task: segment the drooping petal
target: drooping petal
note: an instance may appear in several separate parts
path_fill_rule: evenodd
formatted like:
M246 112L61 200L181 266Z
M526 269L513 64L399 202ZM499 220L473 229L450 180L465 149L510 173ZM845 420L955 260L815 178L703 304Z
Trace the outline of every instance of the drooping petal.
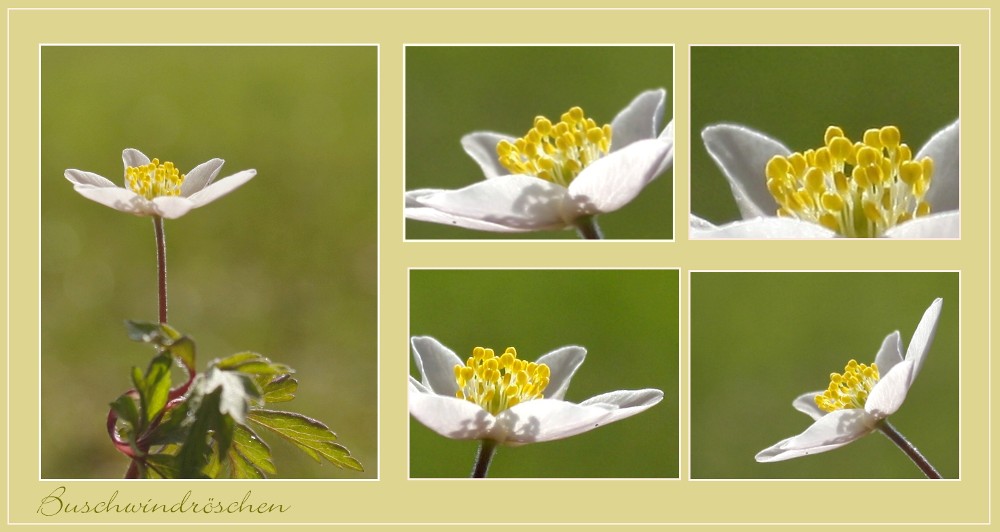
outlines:
M657 171L664 159L671 150L671 146L659 140L642 140L631 144L625 148L596 161L584 169L569 186L569 192L578 212L582 215L605 213L615 211L634 199L645 186L658 175Z
M656 138L664 111L666 96L666 92L663 88L643 92L637 96L623 109L616 116L611 122L612 132L611 152L617 151L637 141Z
M606 423L613 415L611 407L604 405L585 406L552 399L537 399L519 404L498 414L496 425L491 434L491 438L509 445L516 445L561 439L594 429Z
M83 196L91 200L119 211L140 216L155 214L152 203L131 191L117 187L99 187L84 185L78 185L73 188Z
M810 416L815 421L827 414L826 412L820 409L816 403L815 397L823 393L824 389L819 391L809 392L801 395L795 398L792 404L795 409Z
M913 361L914 366L911 380L916 378L921 370L934 338L943 302L942 298L937 298L932 303L925 311L912 336L904 359Z
M419 189L406 192L405 201L404 216L411 219L436 223L469 229L499 232L524 232L531 231L531 229L509 227L481 220L461 217L442 212L436 209L423 206L419 198L444 191L443 189Z
M911 360L904 360L882 376L870 392L863 408L878 420L883 419L895 413L904 402L912 381L914 365Z
M691 214L689 221L689 239L737 239L741 238L756 239L808 239L833 238L835 233L819 225L793 218L775 217L759 217L746 220L741 220L720 226L716 226Z
M242 171L222 179L209 185L205 188L193 193L187 198L193 203L193 207L201 207L229 193L253 178L256 174L256 170L251 169Z
M132 148L126 148L123 152L122 156L124 165L126 168L131 167L138 167L147 165L150 163L150 159L140 151Z
M224 163L224 159L214 158L197 166L185 175L185 178L181 186L181 196L188 197L206 187L216 178Z
M565 346L542 356L537 359L535 363L549 365L550 373L550 381L544 392L544 396L549 399L562 400L565 395L573 376L584 360L586 355L586 349L578 346Z
M496 418L474 403L456 398L441 395L422 393L411 381L408 385L408 405L410 414L416 419L433 431L443 436L454 439L483 439L492 431L496 422Z
M744 219L765 216L772 216L777 210L778 206L766 188L765 166L774 155L790 155L791 151L781 143L761 133L742 126L729 124L719 124L707 127L702 132L702 138L709 153L728 180L738 207Z
M816 421L801 434L781 441L757 454L754 459L759 462L775 462L828 451L845 445L873 431L877 420L862 409L843 409L827 414Z
M663 391L656 389L642 389L640 390L620 390L597 395L578 404L582 406L605 406L613 408L611 416L601 424L606 424L635 415L659 403L663 398Z
M886 336L874 360L878 368L881 376L887 374L895 365L903 361L903 355L901 339L898 330Z
M926 156L932 158L934 168L931 185L927 192L926 198L935 212L955 210L959 209L960 171L960 164L959 160L960 150L960 120L956 121L934 134L916 155L915 160L919 160Z
M149 214L154 214L165 219L175 219L185 214L197 206L188 198L180 196L162 196L153 198L150 202L152 212Z
M422 374L422 383L435 393L446 396L453 397L459 388L455 379L454 367L465 363L453 351L432 337L426 336L416 336L411 338L411 343L414 360L418 370Z
M910 239L935 239L960 238L960 215L958 210L932 214L912 219L887 230L885 236L889 238Z
M503 167L499 162L497 151L497 145L501 140L514 141L514 137L490 131L481 131L468 134L462 137L461 144L466 153L478 163L486 178L509 175L510 171Z
M64 174L67 180L73 183L75 187L96 187L101 188L118 187L114 183L100 175L90 172L73 169L67 169Z
M491 179L475 183L461 189L422 196L419 201L426 206L455 217L480 220L521 230L540 230L561 228L567 225L561 214L568 197L566 188L532 176L522 175L512 175L499 179Z

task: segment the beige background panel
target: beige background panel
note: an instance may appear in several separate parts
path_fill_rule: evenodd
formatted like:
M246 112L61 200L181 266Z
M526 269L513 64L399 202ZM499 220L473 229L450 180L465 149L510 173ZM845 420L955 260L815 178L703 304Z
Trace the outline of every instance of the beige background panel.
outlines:
M38 44L43 43L363 43L380 44L381 98L381 278L381 425L379 482L176 482L154 483L38 481L38 418L33 407L9 412L9 520L16 522L254 522L533 522L537 523L860 522L985 522L989 517L989 334L989 258L988 133L989 12L983 10L863 11L770 10L430 11L359 10L285 11L58 11L8 11L10 85L9 152L10 236L9 371L9 395L20 407L38 396ZM465 481L407 481L407 415L403 385L407 371L406 270L410 267L487 267L677 267L688 269L958 269L962 275L962 469L960 482L690 482L682 459L681 480L492 481L480 495ZM675 45L676 191L677 243L402 243L403 47L404 43L570 43L658 43ZM687 242L686 235L688 152L701 147L688 135L687 82L690 44L958 44L961 48L963 142L962 241L949 242ZM118 492L117 501L175 503L190 489L192 500L240 501L249 490L252 500L292 506L286 513L259 515L41 515L36 512L43 497L64 485L67 499L96 503ZM687 405L681 403L682 457L686 447ZM682 397L685 392L687 338L682 334ZM687 330L687 305L682 305L681 330ZM687 293L686 276L682 270L682 299ZM166 31L148 32L150 23Z

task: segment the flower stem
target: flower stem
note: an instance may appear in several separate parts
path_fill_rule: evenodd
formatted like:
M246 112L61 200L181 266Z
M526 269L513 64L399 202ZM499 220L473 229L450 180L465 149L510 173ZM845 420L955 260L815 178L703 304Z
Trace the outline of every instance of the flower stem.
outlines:
M578 218L575 224L580 238L585 239L590 239L599 240L604 238L594 216L586 216L584 217Z
M156 241L157 251L158 287L158 318L160 324L167 324L167 283L166 260L166 249L163 223L163 219L158 216L152 216Z
M485 478L489 467L496 450L497 442L494 440L481 440L476 459L476 462L471 477L474 478Z
M893 426L886 419L877 424L877 429L901 449L928 478L935 479L939 479L943 478L941 475L919 451L915 446L911 443Z

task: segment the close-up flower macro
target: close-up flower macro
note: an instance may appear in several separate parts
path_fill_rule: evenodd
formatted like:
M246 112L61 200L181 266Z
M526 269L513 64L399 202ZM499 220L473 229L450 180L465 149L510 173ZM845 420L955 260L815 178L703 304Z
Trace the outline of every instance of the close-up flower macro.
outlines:
M413 270L410 274L411 368L406 393L410 415L410 477L415 478L676 478L678 474L678 362L677 270ZM511 313L503 301L527 302ZM441 312L441 301L447 301L448 312ZM602 305L589 305L584 302L603 301Z
M674 130L672 116L672 47L581 47L573 46L441 47L407 46L407 139L404 210L408 239L456 238L557 239L673 239L672 174ZM507 76L494 65L516 62L520 59L546 63L546 78L563 80L558 90L538 91L538 79ZM579 70L579 57L587 57L587 72Z
M158 216L169 219L178 218L193 209L212 202L247 182L256 175L256 170L244 170L218 181L213 182L218 175L224 162L222 159L214 158L193 168L189 173L183 174L170 162L155 159L151 160L139 150L128 148L121 153L124 166L124 187L119 187L106 178L95 173L73 169L66 169L65 177L74 185L74 189L86 198L123 212L140 216Z
M959 276L957 272L724 272L694 271L691 276L691 476L700 479L884 479L957 478L959 470Z
M960 238L960 143L958 47L950 46L695 46L691 54L691 208L687 228L689 239L803 239L836 238L952 239ZM788 65L802 65L804 72L845 72L833 83L825 76L791 74ZM880 79L892 82L876 82L851 65L877 65Z

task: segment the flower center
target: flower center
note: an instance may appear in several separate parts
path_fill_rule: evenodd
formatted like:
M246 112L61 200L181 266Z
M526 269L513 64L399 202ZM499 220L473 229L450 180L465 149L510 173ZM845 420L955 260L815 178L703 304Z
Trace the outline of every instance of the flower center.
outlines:
M896 225L912 218L929 214L932 207L923 199L931 183L933 162L928 156L914 162L909 146L900 143L901 136L898 127L892 126L866 130L862 142L852 143L838 126L831 126L826 130L824 147L787 156L773 156L766 165L767 187L779 205L778 214L818 223L846 237L878 237Z
M612 132L609 123L599 127L594 120L586 117L581 107L573 107L561 116L561 121L554 125L545 116L537 116L534 120L534 126L524 136L513 141L501 140L497 145L498 160L506 169L516 174L532 175L566 187L587 166L609 152Z
M158 159L154 159L148 164L143 166L126 168L126 181L129 189L148 200L161 196L178 196L181 192L181 186L185 178L170 161L160 164Z
M455 379L458 385L457 397L477 404L494 415L521 402L542 398L542 393L549 383L550 369L546 364L538 364L517 359L516 349L509 347L498 358L492 349L476 347L464 366L456 364L454 368Z
M815 400L818 407L825 412L831 412L842 409L863 408L870 392L879 379L879 372L876 364L867 365L858 363L853 358L845 367L844 374L830 373L830 383L826 391L821 394L816 395Z

